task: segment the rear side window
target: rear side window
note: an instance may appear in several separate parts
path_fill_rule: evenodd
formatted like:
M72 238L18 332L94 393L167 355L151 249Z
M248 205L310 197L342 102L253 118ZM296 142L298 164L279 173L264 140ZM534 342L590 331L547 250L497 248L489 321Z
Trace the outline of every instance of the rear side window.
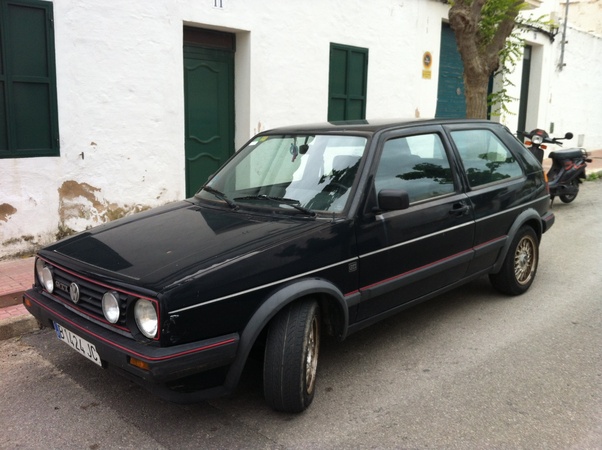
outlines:
M407 192L411 203L451 193L455 191L452 174L449 161L443 147L440 137L436 133L391 139L385 142L375 179L376 193L383 189L403 190Z
M451 134L461 157L470 186L475 187L507 179L523 176L523 171L513 155L494 133L485 129L473 130L453 131Z

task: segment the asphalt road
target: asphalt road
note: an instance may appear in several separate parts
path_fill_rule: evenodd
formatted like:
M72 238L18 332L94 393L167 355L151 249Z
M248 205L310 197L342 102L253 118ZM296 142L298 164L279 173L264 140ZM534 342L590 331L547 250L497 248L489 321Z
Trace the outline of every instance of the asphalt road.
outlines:
M275 413L262 402L261 369L257 366L248 367L245 380L235 396L193 405L175 405L159 400L130 382L83 359L47 330L0 343L0 449L62 448L67 449L307 448L602 449L602 226L602 181L586 183L574 204L555 203L556 224L542 241L539 274L529 293L512 299L492 291L486 277L363 331L340 343L326 339L321 354L316 398L309 410L299 416Z

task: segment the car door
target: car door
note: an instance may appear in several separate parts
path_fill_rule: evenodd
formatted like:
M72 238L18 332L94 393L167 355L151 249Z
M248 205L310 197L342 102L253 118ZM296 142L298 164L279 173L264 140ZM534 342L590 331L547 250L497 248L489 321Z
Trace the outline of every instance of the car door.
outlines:
M446 138L439 126L424 127L419 133L400 133L384 136L381 141L371 183L371 192L363 219L359 221L357 235L358 239L361 301L358 310L358 320L364 320L435 292L459 280L464 276L473 254L474 221L470 202L463 191L452 154L449 150ZM378 206L378 193L383 190L404 191L409 195L409 208L387 212Z
M517 209L524 209L530 195L534 192L534 186L529 187L523 168L503 140L502 129L499 125L479 124L456 124L446 126L450 133L451 139L457 151L466 176L468 188L467 194L470 199L475 215L475 257L469 268L469 274L487 271L496 261L500 251L508 238L508 233L517 215Z

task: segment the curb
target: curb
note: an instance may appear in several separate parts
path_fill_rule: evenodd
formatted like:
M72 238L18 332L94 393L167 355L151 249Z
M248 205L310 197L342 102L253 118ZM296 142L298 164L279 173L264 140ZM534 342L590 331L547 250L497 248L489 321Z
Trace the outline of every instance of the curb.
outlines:
M23 335L41 329L41 327L37 320L31 315L29 313L10 318L0 320L0 341L22 336Z
M27 311L22 302L24 292L28 289L32 287L34 275L34 256L0 261L0 341L18 337L20 336L40 329L40 326L35 318Z
M23 291L13 292L8 294L4 294L0 295L0 308L3 308L22 304Z

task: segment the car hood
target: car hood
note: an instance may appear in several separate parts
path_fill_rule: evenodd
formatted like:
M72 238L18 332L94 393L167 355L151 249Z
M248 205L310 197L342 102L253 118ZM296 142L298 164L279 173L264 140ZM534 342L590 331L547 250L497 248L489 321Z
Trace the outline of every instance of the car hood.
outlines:
M67 239L51 246L47 250L92 267L78 269L97 274L102 273L111 278L157 291L193 273L226 264L256 255L269 248L317 227L325 226L324 221L308 220L287 217L265 216L201 206L187 201L182 201L109 223Z

